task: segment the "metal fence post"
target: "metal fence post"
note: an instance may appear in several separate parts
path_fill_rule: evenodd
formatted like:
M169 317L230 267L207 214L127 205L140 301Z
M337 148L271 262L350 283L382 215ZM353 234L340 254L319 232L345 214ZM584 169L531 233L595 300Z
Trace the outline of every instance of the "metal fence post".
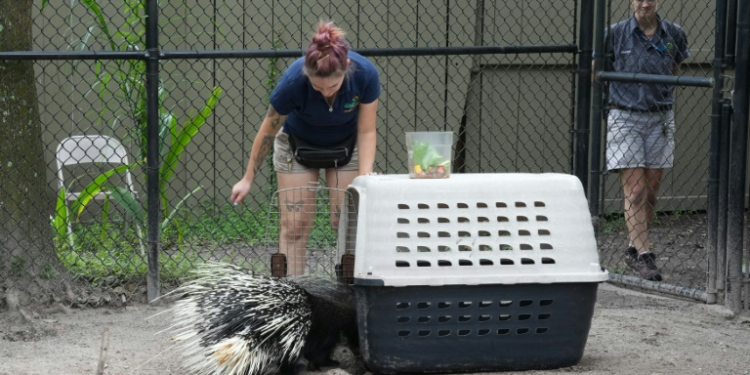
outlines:
M604 110L603 105L603 84L596 80L593 83L593 97L591 133L590 164L589 201L592 216L598 219L601 214L602 170L601 172L602 136L602 124ZM597 0L595 6L595 41L594 64L594 72L600 72L604 67L605 52L604 43L604 31L606 28L606 2L603 0Z
M730 181L728 199L728 228L727 267L727 279L728 285L725 297L725 306L738 313L741 309L742 283L742 261L744 230L744 196L745 176L747 161L748 108L749 100L748 92L750 61L750 4L743 0L739 5L737 32L736 77L736 82L733 100L734 106L733 124L731 131L731 137L732 141L730 163Z
M148 229L148 262L147 285L147 298L150 303L160 296L159 277L159 247L160 177L159 168L160 164L159 145L159 54L158 31L158 5L157 0L147 0L146 16L146 48L148 52L146 63L147 117L147 183L148 217L147 225Z
M722 101L720 126L719 131L718 162L719 166L717 208L717 231L716 254L716 270L715 277L717 293L725 291L726 283L726 272L727 244L728 240L727 231L728 205L729 166L731 142L730 137L730 133L732 121L731 114L731 100L726 99Z
M591 85L592 51L594 24L594 0L582 0L580 8L579 45L578 65L577 94L577 114L576 125L574 134L575 144L574 151L575 155L574 169L573 173L580 179L586 191L588 192L588 148L590 132Z
M709 161L707 225L708 275L707 285L708 303L716 303L717 244L718 216L722 211L718 211L719 187L719 144L720 130L722 126L721 117L723 90L723 69L724 45L726 25L726 0L716 0L715 55L713 66L715 84L713 92L711 122Z
M727 15L726 22L725 59L726 69L733 69L735 65L736 38L737 24L737 0L728 0L726 13Z

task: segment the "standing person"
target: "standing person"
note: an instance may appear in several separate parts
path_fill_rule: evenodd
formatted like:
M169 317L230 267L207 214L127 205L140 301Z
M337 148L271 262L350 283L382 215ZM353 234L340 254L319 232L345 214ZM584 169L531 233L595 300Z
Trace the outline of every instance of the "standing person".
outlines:
M654 281L662 281L661 273L655 262L656 257L650 250L648 231L654 216L657 195L664 169L673 167L675 131L673 85L609 82L609 99L610 109L607 121L607 169L619 171L624 194L624 213L630 244L626 252L626 259L629 266L639 273L641 278ZM659 0L631 0L633 17L610 26L606 42L611 53L609 62L613 71L665 75L679 75L679 64L690 56L686 35L680 26L661 18L657 14Z
M300 275L306 272L306 245L314 221L315 205L315 189L290 189L317 183L320 169L324 169L328 188L345 189L356 176L372 174L376 147L376 117L380 85L378 72L375 66L364 57L349 50L344 31L330 22L320 22L304 56L297 60L285 71L270 98L270 106L253 144L245 175L232 189L230 201L236 204L244 199L251 189L253 181L268 152L273 148L273 162L278 181L280 214L280 252L287 256L287 274ZM339 190L331 190L331 224L337 228L343 197Z

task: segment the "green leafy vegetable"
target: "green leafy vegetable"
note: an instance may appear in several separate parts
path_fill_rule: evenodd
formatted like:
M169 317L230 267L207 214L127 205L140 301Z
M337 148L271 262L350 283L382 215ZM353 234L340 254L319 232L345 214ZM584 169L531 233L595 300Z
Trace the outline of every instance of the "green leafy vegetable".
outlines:
M450 162L427 142L413 142L413 162L415 165L419 165L423 167L443 165Z

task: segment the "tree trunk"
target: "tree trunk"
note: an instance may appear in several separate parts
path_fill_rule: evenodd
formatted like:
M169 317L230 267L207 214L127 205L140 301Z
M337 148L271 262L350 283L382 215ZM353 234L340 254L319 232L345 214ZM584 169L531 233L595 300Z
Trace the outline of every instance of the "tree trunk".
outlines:
M20 305L49 302L69 291L69 274L57 258L52 239L50 217L54 209L54 192L47 182L47 166L43 152L50 152L43 144L33 61L0 60L0 308L5 300L10 308L15 300ZM26 51L32 49L32 0L0 0L0 51Z

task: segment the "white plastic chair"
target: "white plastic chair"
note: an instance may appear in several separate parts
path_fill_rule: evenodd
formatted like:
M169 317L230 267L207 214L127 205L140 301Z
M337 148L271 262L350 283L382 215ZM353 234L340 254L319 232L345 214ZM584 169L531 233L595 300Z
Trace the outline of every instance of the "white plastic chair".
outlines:
M79 135L66 138L61 141L56 150L56 157L58 172L58 189L65 187L64 167L72 165L92 163L123 164L130 164L126 150L117 139L102 135ZM134 196L137 196L130 171L125 170L125 183ZM69 201L75 201L81 192L77 191L69 191L66 187L66 208ZM141 255L145 254L141 227L136 223L136 228L140 243ZM72 232L72 220L68 220L68 232L72 247L74 246ZM106 193L99 193L94 198L98 200L106 199Z

